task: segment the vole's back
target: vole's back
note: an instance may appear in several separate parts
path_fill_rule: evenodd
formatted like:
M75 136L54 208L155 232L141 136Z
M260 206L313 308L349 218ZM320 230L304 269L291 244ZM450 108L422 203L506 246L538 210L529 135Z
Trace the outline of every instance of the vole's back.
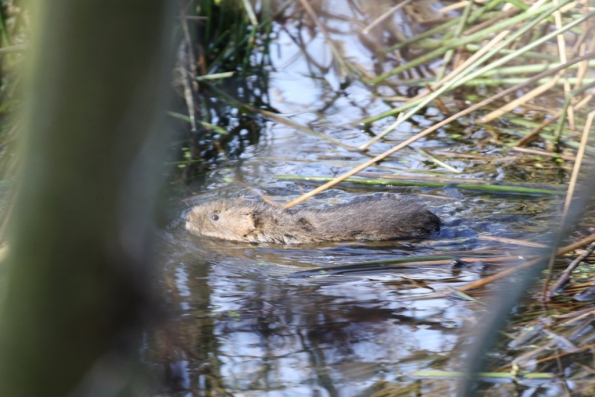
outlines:
M440 222L438 217L426 209L424 205L415 199L392 195L384 195L382 196L370 196L347 203L334 206L327 209L311 210L300 210L296 212L297 217L302 214L311 221L323 241L366 240L386 240L402 238L424 237L439 229Z
M440 219L428 210L419 202L413 199L390 195L368 197L323 209L310 209L284 210L265 203L250 202L241 199L216 201L194 207L187 215L186 228L194 234L235 241L262 243L296 244L329 241L368 240L382 240L423 237L439 229Z

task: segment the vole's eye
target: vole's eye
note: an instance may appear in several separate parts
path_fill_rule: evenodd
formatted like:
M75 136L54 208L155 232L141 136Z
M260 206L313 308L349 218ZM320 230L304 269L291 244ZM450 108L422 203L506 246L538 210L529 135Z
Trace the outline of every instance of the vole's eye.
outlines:
M217 221L219 218L220 217L216 214L213 214L211 217L212 220Z

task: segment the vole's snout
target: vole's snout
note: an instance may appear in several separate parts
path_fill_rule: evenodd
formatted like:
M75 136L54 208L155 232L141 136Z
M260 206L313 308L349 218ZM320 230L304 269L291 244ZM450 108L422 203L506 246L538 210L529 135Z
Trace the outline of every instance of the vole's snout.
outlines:
M184 217L186 222L189 223L191 221L190 212L192 211L188 211L185 215Z

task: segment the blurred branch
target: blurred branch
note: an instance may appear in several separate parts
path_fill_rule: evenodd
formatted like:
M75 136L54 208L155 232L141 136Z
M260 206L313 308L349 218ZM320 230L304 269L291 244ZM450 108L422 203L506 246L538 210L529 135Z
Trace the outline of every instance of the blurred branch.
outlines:
M152 257L152 223L158 185L154 175L159 175L160 144L154 140L161 119L169 57L165 53L167 21L173 19L165 0L92 0L88 1L64 0L56 2L39 1L31 6L34 30L31 41L25 94L26 104L21 116L24 134L24 156L9 238L10 248L7 263L7 282L0 309L0 395L21 397L79 395L119 395L130 385L131 369L129 357L136 352L142 320L147 319L148 279Z

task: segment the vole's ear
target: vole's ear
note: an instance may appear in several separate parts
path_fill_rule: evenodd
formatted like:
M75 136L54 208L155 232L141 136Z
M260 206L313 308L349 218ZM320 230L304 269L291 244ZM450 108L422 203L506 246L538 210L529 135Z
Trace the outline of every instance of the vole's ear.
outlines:
M236 197L233 201L234 205L239 206L240 206L244 205L245 201L245 199L244 195L240 195L242 196Z
M243 230L251 232L252 231L256 229L256 222L254 213L248 208L244 208L240 213L239 225L240 225Z

